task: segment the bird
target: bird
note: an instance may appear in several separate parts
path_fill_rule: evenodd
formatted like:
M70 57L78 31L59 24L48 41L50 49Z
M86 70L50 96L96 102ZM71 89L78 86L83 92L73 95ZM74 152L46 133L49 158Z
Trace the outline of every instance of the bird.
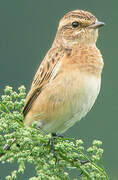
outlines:
M38 127L48 133L55 134L62 134L75 124L76 122L81 120L91 109L94 104L97 97L99 93L101 84L101 76L104 64L101 52L96 46L96 42L98 38L98 29L106 24L100 21L91 13L87 11L83 10L72 10L64 15L60 20L56 35L53 42L51 47L46 54L37 71L32 82L29 92L26 97L25 105L23 109L24 119L24 125L31 127L34 122L36 123Z

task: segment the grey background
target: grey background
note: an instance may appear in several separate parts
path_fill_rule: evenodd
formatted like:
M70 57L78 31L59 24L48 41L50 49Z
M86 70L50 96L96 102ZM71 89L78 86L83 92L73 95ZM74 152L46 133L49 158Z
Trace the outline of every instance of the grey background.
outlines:
M97 16L98 20L106 22L106 26L100 29L97 45L102 52L105 64L102 76L102 85L100 94L94 106L89 114L81 121L65 133L65 136L70 137L82 138L85 142L86 146L90 145L93 139L98 139L103 141L104 155L104 164L112 180L118 180L118 119L118 69L118 48L117 44L118 38L117 31L118 33L118 1L114 0L110 1L106 0L102 1L90 0L87 1L83 0L62 0L64 1L51 0L0 0L0 89L1 93L5 86L10 85L17 89L17 87L23 84L29 89L32 79L37 68L52 43L58 24L59 19L67 12L71 10L78 9L88 10ZM5 164L5 165L0 164L0 178L4 179L5 175L9 174L10 170L13 166ZM28 165L28 169L25 174L26 175L17 178L26 180L29 176L34 174L33 167ZM75 176L73 172L73 177Z

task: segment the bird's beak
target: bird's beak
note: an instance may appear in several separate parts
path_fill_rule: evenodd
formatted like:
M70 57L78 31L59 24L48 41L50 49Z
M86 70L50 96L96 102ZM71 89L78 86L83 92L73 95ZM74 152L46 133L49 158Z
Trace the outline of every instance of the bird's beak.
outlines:
M103 22L96 21L95 23L88 26L88 28L95 29L105 25L105 23Z

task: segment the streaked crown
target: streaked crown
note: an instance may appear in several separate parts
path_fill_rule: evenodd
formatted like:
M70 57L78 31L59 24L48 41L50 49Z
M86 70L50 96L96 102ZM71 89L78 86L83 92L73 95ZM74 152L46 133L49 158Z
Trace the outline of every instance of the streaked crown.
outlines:
M88 44L95 44L98 36L98 27L99 27L105 24L101 22L98 22L97 18L91 13L86 11L80 10L73 10L75 11L71 11L66 14L65 15L60 21L56 37L54 43L56 43L55 41L59 41L57 42L62 44L60 45L67 46L73 46L73 45L78 43L82 43L87 45Z

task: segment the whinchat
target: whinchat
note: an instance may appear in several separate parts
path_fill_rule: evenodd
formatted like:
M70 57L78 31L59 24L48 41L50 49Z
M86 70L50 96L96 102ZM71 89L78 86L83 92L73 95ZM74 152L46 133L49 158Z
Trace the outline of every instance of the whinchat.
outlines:
M76 10L69 12L60 20L58 29L52 46L47 53L39 67L35 75L32 83L31 88L26 98L26 103L23 112L25 118L24 120L24 124L30 127L35 120L38 126L42 129L49 133L62 133L72 126L89 112L93 105L99 93L100 89L101 79L101 75L103 67L103 61L102 56L99 50L96 46L96 42L98 37L98 28L104 25L104 22L99 22L95 16L89 12L81 10Z

